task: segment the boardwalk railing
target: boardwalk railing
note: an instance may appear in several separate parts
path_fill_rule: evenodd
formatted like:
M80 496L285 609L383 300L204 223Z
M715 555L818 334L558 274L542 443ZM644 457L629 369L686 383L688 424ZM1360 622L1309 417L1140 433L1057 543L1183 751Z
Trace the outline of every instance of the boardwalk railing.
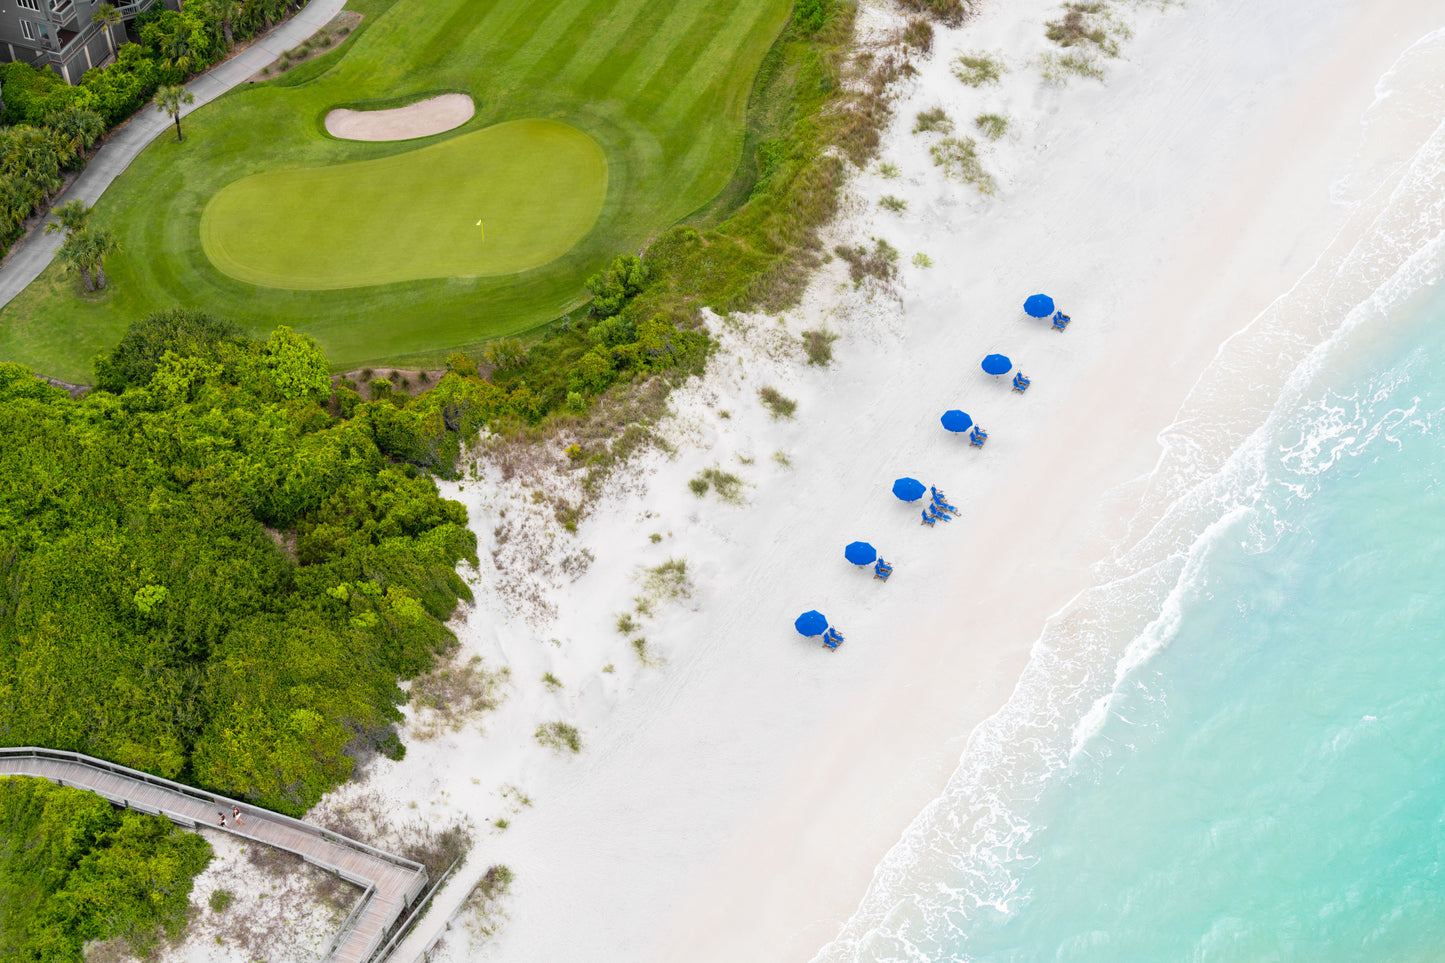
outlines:
M220 829L209 814L239 809L245 822L230 821L224 828L235 835L286 850L363 888L364 892L332 942L325 958L344 963L367 963L375 958L383 937L405 910L426 889L427 873L421 864L377 849L313 824L80 753L32 747L0 748L0 774L43 777L59 784L95 792L116 804L154 815L163 815L180 825L192 828L201 823Z
M465 861L466 853L456 858L452 863L428 889L423 899L418 901L406 919L396 928L392 937L376 958L381 961L390 961L392 954L401 941L406 937L429 908L434 897L455 871Z

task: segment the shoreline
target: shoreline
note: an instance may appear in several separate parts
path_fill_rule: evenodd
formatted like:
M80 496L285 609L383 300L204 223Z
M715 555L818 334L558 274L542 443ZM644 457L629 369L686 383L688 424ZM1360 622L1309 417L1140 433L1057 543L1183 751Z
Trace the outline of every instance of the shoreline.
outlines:
M485 820L500 810L493 783L521 785L536 803L508 829L480 837L464 878L438 897L443 915L492 862L516 871L509 923L484 951L449 946L457 959L809 959L855 911L882 857L949 779L970 732L1010 697L1047 618L1094 582L1089 570L1117 536L1160 452L1156 438L1223 343L1301 276L1346 220L1328 194L1376 79L1429 18L1424 3L1397 3L1386 15L1345 3L1302 35L1303 68L1264 60L1268 38L1227 48L1238 2L1144 14L1104 87L1043 88L1017 67L996 95L1025 120L1019 134L984 157L1002 181L1001 197L988 202L931 169L926 138L908 133L913 113L940 100L962 123L975 95L947 74L954 52L1037 39L1054 6L1038 2L1025 11L989 9L960 30L940 30L936 51L904 94L880 160L900 163L903 181L857 176L852 209L833 230L839 242L885 237L905 254L929 253L932 270L904 268L900 302L848 288L834 262L780 327L768 319L711 322L726 346L704 380L678 392L669 435L677 455L648 454L562 549L594 552L592 568L551 595L556 618L508 605L485 558L489 534L516 484L489 477L446 489L466 503L484 553L476 607L458 631L465 651L514 668L511 701L475 731L410 744L405 762L379 762L361 785ZM685 556L694 581L693 596L642 621L665 665L640 667L610 623L636 591L635 568ZM907 473L945 489L963 517L928 531L886 492L891 479ZM748 481L745 508L693 497L685 481L714 463ZM583 754L559 761L528 742L532 726L565 717L584 730ZM898 568L884 587L835 558L852 538L872 540ZM817 606L850 638L834 655L792 633L792 617ZM976 370L977 358L997 349L1015 358L1035 383L1022 399ZM797 334L822 323L841 333L832 369L806 368L798 358ZM1075 321L1063 335L1015 316L1034 287L1049 291ZM937 414L954 405L968 409L992 434L982 453L936 429ZM795 421L772 422L754 396L766 384L800 401ZM871 202L890 191L906 194L910 213L891 217ZM560 692L537 691L543 668L566 683ZM786 451L792 468L770 463L771 449Z

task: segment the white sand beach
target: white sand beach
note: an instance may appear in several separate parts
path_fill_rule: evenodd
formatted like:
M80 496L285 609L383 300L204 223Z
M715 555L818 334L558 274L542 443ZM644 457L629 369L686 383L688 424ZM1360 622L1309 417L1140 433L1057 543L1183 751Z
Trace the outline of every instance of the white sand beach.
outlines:
M1140 498L1137 482L1159 459L1159 437L1220 345L1292 286L1349 223L1350 207L1331 199L1334 182L1357 148L1376 80L1414 39L1445 25L1445 12L1429 0L1190 0L1186 5L1113 5L1132 33L1099 81L1047 85L1037 64L1056 2L985 3L973 22L937 34L934 52L903 87L880 154L900 175L858 174L829 244L887 240L903 255L893 292L849 283L837 258L820 271L801 308L782 317L711 319L722 346L707 373L673 396L674 415L659 429L672 451L651 450L617 479L574 536L491 461L447 493L466 504L481 546L475 606L455 625L464 653L510 671L506 702L474 727L409 742L404 761L379 761L331 801L371 792L439 824L469 818L478 832L472 855L395 959L410 960L441 936L439 959L526 961L808 961L836 936L862 900L880 860L948 779L972 730L1007 701L1048 618L1094 581L1091 570ZM939 135L910 133L917 111L941 105L964 134L980 112L1007 114L1009 134L981 150L997 196L946 179L928 155ZM483 942L462 925L442 927L490 864L516 872L505 923ZM906 474L943 489L962 517L930 529L888 487ZM636 612L640 571L685 558L692 593ZM949 70L964 51L995 51L1010 67L999 85L967 88ZM687 482L710 465L744 480L741 505L693 495ZM848 639L832 654L793 631L794 617L817 607ZM843 561L844 544L870 540L896 568L886 586ZM536 725L557 719L581 729L581 754L560 757L533 740ZM1022 314L1024 297L1047 291L1074 320L1063 334ZM797 336L821 325L839 334L831 367L807 366ZM990 431L983 451L941 430L939 414L957 406ZM978 369L987 353L1006 353L1034 382L1025 396ZM756 395L769 384L799 403L793 419L773 420ZM864 27L885 34L893 14L868 6ZM642 665L629 640L643 636L656 664ZM885 194L908 202L898 214L877 205ZM623 612L638 628L618 633Z

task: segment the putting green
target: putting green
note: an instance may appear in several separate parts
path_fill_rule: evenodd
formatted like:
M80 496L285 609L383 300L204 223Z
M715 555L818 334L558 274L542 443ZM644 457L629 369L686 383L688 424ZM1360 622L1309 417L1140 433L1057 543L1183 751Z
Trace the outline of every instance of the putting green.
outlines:
M340 289L426 279L497 276L535 268L557 259L580 241L596 222L607 192L607 164L602 149L586 134L570 125L546 120L522 120L504 123L431 146L385 158L316 168L268 172L238 180L218 192L204 208L200 226L203 249L215 268L236 279L263 286L295 290Z

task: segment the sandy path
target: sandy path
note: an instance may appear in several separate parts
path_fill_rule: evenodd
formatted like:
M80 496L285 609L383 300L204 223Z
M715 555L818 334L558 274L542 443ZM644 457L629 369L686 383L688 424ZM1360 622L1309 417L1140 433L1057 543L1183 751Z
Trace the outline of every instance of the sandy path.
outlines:
M464 94L452 93L440 95L398 108L363 111L341 108L330 111L325 118L326 129L333 137L363 141L388 141L412 139L429 136L459 127L475 114L475 105L471 97Z

